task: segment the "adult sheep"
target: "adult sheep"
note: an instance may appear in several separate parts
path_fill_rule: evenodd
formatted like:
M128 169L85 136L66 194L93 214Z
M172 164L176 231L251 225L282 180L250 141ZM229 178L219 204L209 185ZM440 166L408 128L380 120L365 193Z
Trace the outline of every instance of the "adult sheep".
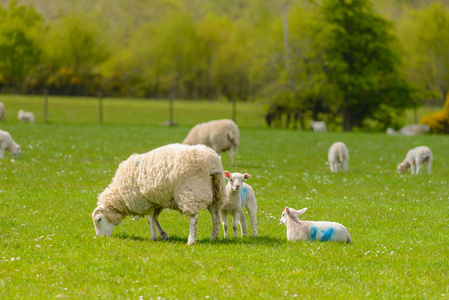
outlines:
M27 122L34 123L35 117L35 115L31 112L27 112L23 110L20 110L18 114L18 119L23 123Z
M213 227L211 240L217 240L219 232L219 211L225 196L225 183L221 159L215 151L203 145L192 146L177 144L171 144L153 150L144 154L134 154L120 164L111 183L99 196L96 209L92 213L96 234L101 235L111 236L114 226L118 226L126 216L146 216L150 225L151 233L151 239L157 239L155 224L162 238L168 238L157 220L159 213L166 208L177 210L189 216L190 220L190 230L187 245L196 243L197 237L198 211L208 208L212 216Z
M203 144L212 148L219 154L224 151L230 150L230 167L233 163L233 157L239 145L239 130L234 121L226 119L216 120L198 124L192 128L183 142L183 144L192 145Z
M332 172L338 172L339 166L341 166L341 170L344 172L348 171L348 167L349 153L347 148L345 144L341 142L335 142L329 149L328 154L328 158L331 171Z

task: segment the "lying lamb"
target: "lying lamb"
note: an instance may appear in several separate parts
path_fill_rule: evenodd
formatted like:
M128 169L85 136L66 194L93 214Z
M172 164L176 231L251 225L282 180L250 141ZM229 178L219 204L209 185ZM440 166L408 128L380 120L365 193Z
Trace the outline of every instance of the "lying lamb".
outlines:
M0 129L0 158L4 158L5 150L7 150L12 154L14 158L18 158L21 152L21 146L16 143L12 138L9 132L4 131Z
M332 172L338 172L338 168L340 165L343 172L348 171L348 165L349 155L348 150L345 144L341 142L335 142L330 148L328 152L328 158L331 171Z
M23 110L20 110L18 114L18 117L19 121L24 122L22 123L27 122L33 123L35 119L35 117L33 113L31 112L27 112Z
M233 161L233 157L237 150L239 143L239 130L236 124L232 120L224 119L222 120L216 120L198 124L192 128L183 142L183 144L191 145L202 144L209 146L219 154L224 151L230 150L230 164L232 167Z
M322 121L312 121L311 124L313 133L314 132L326 132L327 130L326 123Z
M280 222L287 226L287 239L291 241L304 240L342 242L350 243L352 240L348 230L342 225L338 223L325 221L301 221L298 216L303 214L308 209L306 208L298 210L286 207L281 216Z
M192 146L177 144L171 144L153 150L144 154L134 154L120 164L111 183L98 197L97 207L92 213L96 234L101 235L111 236L114 226L118 226L126 216L147 216L151 231L151 239L156 239L157 235L154 226L156 226L162 238L169 238L157 220L160 212L166 208L178 210L190 217L190 228L188 240L188 245L196 243L197 237L198 211L208 208L212 216L213 227L211 240L217 240L219 232L219 211L225 197L225 183L221 159L215 151L203 145Z
M230 214L233 216L233 221L232 225L234 233L234 237L237 237L238 224L240 221L241 231L241 236L247 236L247 227L246 218L243 212L243 208L246 207L249 215L253 233L252 234L255 238L257 235L257 205L255 195L253 189L247 184L243 182L243 181L252 177L248 174L232 173L224 170L224 174L229 180L226 186L226 196L221 211L221 217L224 233L224 237L228 238L228 224L227 215Z
M433 160L433 156L431 151L428 147L424 146L419 146L408 151L408 152L404 161L398 164L397 167L399 173L404 173L410 168L412 174L416 174L420 174L422 169L422 165L425 161L427 164L427 171L429 175L431 172L431 165ZM415 165L416 167L416 173L415 172Z

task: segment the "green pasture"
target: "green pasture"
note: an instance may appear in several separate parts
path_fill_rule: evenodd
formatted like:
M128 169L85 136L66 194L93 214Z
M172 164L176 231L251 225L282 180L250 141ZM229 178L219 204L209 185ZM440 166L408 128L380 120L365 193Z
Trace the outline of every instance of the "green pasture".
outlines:
M166 210L160 215L160 222L172 239L168 241L151 241L147 220L134 221L127 217L114 231L111 238L96 238L91 214L96 205L96 197L110 182L119 163L135 152L142 153L166 144L182 141L194 123L210 119L230 117L232 107L227 103L191 102L179 101L175 119L181 126L165 127L167 102L158 101L105 101L104 125L97 124L97 99L50 99L49 123L43 124L42 98L1 96L7 110L6 122L0 124L0 129L9 131L22 148L22 155L14 161L8 152L0 162L0 299L38 299L43 298L106 299L279 299L296 297L302 299L449 299L449 244L447 237L449 214L449 137L441 135L411 137L369 133L313 132L270 129L264 126L262 108L239 103L237 120L241 128L240 144L233 167L228 168L228 152L221 157L226 170L251 173L252 177L246 182L254 188L258 204L258 237L223 239L222 228L219 241L209 242L212 227L210 215L205 211L200 213L197 245L186 246L190 220L178 212ZM302 219L336 221L346 226L353 237L353 244L286 241L286 227L278 223L285 205L297 209L309 207ZM403 160L408 149L427 144L432 150L435 158L430 175L396 174L396 164ZM349 172L332 174L325 163L329 146L336 141L345 141L350 153ZM37 123L23 124L17 121L17 111L22 108L36 111Z

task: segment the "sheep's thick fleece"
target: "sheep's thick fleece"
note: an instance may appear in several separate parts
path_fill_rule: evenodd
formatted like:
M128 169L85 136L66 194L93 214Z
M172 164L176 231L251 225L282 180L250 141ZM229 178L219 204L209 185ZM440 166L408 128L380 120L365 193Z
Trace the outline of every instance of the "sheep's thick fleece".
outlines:
M398 169L399 173L406 172L410 167L412 175L413 174L420 174L422 169L422 164L427 162L427 171L429 175L431 172L431 165L433 160L433 156L431 150L426 146L419 146L408 151L406 157L403 162L398 164ZM415 172L415 166L416 168L416 173Z
M239 130L237 125L231 120L224 119L220 120L216 120L198 124L192 128L183 142L183 144L192 145L203 144L208 146L215 150L219 154L224 151L230 150L230 166L233 162L233 157L239 145Z
M344 171L348 171L349 152L345 144L341 142L335 142L329 149L328 154L328 158L331 171L332 172L338 172L339 166L341 166L341 170Z
M12 154L14 158L18 158L21 152L21 148L12 138L9 132L1 130L0 131L0 158L4 158L5 149L6 150L7 150Z
M197 217L199 211L203 209L216 210L217 221L213 216L214 226L219 226L218 212L225 196L225 181L223 175L223 167L220 158L216 152L203 145L192 146L177 144L171 144L156 149L144 154L134 154L120 164L111 183L99 196L97 206L101 207L102 211L107 211L106 218L115 225L119 224L126 215L152 215L155 210L168 208L178 210L190 217ZM196 242L196 226L194 239ZM214 228L217 236L218 228Z

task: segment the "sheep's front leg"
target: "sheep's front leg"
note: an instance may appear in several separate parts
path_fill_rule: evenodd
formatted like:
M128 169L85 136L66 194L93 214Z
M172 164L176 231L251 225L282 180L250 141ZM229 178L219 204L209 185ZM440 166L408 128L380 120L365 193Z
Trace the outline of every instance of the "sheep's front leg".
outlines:
M215 205L211 205L208 209L210 211L212 219L213 226L211 238L211 241L214 241L218 239L219 232L220 220L219 213L217 208Z
M433 161L429 160L427 162L427 171L429 175L431 172L431 166L432 162Z
M222 211L221 214L221 220L223 228L224 234L224 238L228 238L228 226L227 213L226 211Z
M416 170L416 174L420 174L421 173L422 165L421 164L417 164Z
M346 172L347 170L348 172L348 162L346 161L342 163L342 171Z
M247 236L247 223L245 215L242 211L240 214L240 221L241 231L241 235L242 237Z
M169 238L168 234L164 231L159 222L158 219L159 214L163 211L163 208L156 208L154 212L154 222L158 231L159 231L160 237L164 240L168 240Z
M233 217L233 221L232 225L234 233L234 237L238 237L238 225L240 218L240 213L241 212L238 211L234 212Z
M155 222L153 214L149 215L146 215L146 217L150 227L151 236L150 239L152 240L156 240L157 238L157 233L155 227Z
M192 216L189 216L190 220L190 227L188 240L187 245L191 245L196 243L197 239L197 235L198 217L198 213Z
M412 176L414 173L415 175L415 167L412 163L410 166Z

